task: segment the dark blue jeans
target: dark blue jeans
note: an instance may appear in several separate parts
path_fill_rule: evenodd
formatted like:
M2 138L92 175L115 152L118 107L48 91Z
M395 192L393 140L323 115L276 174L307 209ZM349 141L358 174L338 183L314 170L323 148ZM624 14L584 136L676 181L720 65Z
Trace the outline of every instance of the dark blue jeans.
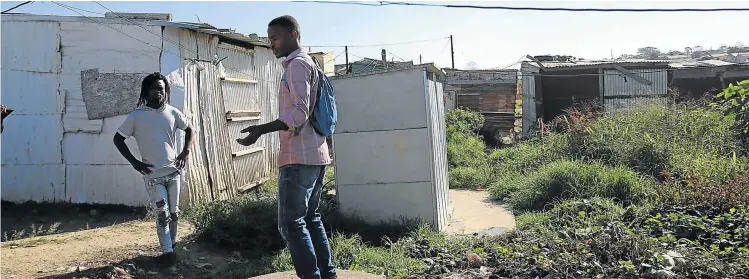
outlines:
M319 207L325 172L325 166L299 165L285 165L280 168L278 200L278 224L279 230L290 252L297 276L304 279L336 278L336 270L333 264L333 257L319 211Z

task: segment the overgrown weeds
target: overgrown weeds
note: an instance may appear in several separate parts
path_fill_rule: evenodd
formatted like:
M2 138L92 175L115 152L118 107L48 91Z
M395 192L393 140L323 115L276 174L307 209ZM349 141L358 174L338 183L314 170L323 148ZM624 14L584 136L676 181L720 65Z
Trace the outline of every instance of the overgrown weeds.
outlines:
M715 109L674 105L667 107L643 107L604 113L594 106L578 106L553 123L554 131L538 139L529 139L504 149L488 150L477 134L483 122L481 114L455 109L446 115L450 187L473 189L488 185L491 197L503 200L517 212L517 229L497 236L449 236L404 222L390 228L378 227L364 234L363 223L345 219L337 210L334 197L326 194L325 217L334 232L331 240L338 267L386 275L390 278L438 278L463 271L480 269L502 278L741 278L749 273L749 190L746 182L749 160L734 119ZM202 214L215 221L197 218L215 227L235 219L257 228L249 231L266 230L275 235L275 207L239 202L237 206L216 206ZM292 268L287 251L275 250L259 264L266 270L288 270ZM269 210L273 216L241 219L234 214L260 214L260 210ZM244 247L274 248L241 236L234 239L251 243ZM257 224L262 219L270 223L270 229ZM227 234L210 233L211 237L228 238ZM268 199L253 202L271 204L276 201Z
M503 199L514 209L519 211L542 210L554 202L568 199L600 197L614 199L625 205L645 202L652 198L653 194L652 183L633 172L624 168L609 168L599 164L592 164L573 161L556 161L541 168L536 172L529 175L519 176L504 176L492 189L491 193L495 199Z

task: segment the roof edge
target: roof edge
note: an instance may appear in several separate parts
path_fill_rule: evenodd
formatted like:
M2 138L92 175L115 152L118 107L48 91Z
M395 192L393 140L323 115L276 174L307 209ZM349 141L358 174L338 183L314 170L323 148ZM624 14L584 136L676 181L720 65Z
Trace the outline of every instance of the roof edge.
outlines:
M423 64L419 64L411 66L394 68L385 70L373 71L366 72L353 74L342 75L332 76L330 80L344 79L365 76L387 73L418 69L422 69L429 72L433 73L439 76L444 76L446 75L445 71L440 68L434 63L427 63Z

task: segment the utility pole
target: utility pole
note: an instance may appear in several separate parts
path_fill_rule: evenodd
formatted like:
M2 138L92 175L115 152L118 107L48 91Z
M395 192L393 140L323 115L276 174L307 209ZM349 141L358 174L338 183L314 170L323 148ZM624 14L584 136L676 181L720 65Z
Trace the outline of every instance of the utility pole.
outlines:
M346 70L346 74L349 74L350 72L349 58L348 51L348 46L345 46L345 60Z
M453 37L454 36L450 35L450 43L451 53L452 69L455 69L454 49L453 44Z
M422 64L422 55L419 55L419 64Z
M381 50L382 61L385 69L388 69L388 64L386 58L386 50L384 49Z

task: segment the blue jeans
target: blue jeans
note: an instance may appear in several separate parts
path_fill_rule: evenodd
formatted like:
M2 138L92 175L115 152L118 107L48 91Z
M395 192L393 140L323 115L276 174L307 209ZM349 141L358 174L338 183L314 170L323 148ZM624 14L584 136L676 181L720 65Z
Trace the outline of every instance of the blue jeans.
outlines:
M323 189L323 181L325 173L325 166L299 165L284 165L280 169L278 200L278 224L279 230L290 252L297 276L304 279L336 278L336 270L333 264L333 257L319 211L320 200Z
M181 177L179 171L162 177L149 179L145 179L146 188L150 198L150 202L153 208L157 218L157 233L162 252L166 253L173 252L173 246L176 242L179 207L180 183Z

